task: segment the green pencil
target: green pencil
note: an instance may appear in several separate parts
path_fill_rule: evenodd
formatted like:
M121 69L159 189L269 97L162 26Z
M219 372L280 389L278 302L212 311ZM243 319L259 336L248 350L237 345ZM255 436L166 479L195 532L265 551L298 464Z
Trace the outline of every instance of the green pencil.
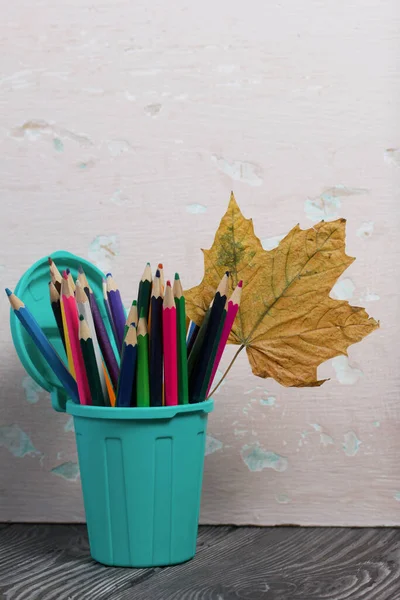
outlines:
M125 325L124 330L124 340L125 338L131 324L134 323L138 323L137 302L136 300L133 300Z
M89 386L91 396L92 404L98 406L104 406L104 397L96 359L93 342L88 324L82 315L80 316L79 331L79 338Z
M136 397L137 395L136 403L138 407L149 407L150 405L149 370L149 363L148 356L149 348L147 327L146 320L143 316L144 312L142 309L137 330L137 344L138 348L137 361L137 378Z
M138 297L137 304L138 315L141 316L143 308L143 315L147 324L149 313L150 301L152 285L152 275L151 270L150 263L147 263L139 285Z
M180 279L178 273L176 273L174 281L173 290L177 315L177 322L178 370L178 404L186 404L189 402L188 381L188 366L186 342L186 321L185 300Z

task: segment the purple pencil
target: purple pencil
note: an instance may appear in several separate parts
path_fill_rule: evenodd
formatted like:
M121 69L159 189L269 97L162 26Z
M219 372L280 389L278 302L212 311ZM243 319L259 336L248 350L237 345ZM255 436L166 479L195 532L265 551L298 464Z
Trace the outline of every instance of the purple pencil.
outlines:
M119 347L119 342L118 337L110 307L107 290L107 282L104 278L103 281L103 296L104 304L110 324L112 328L114 340L120 354L121 354L121 350Z
M119 367L110 342L109 337L102 318L94 295L91 290L89 296L90 305L95 326L97 336L101 351L104 359L112 382L115 388L117 388L119 375Z
M112 317L117 335L118 341L118 347L121 352L124 339L124 331L126 319L126 315L119 290L110 272L107 275L107 293L109 301Z

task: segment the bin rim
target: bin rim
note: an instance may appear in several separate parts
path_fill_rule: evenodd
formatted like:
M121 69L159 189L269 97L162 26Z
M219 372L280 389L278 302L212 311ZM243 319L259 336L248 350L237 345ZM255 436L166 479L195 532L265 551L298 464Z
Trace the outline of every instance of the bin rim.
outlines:
M86 405L79 405L69 400L66 405L66 412L75 417L116 420L142 420L165 419L170 419L178 415L199 412L210 413L214 407L214 400L211 398L203 402L181 405L154 407L109 407Z

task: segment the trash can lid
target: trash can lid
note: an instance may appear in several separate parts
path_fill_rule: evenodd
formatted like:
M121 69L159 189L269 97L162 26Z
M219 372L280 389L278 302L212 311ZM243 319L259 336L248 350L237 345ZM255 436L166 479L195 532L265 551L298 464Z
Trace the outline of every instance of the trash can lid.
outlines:
M49 295L49 285L50 277L49 272L48 257L46 256L35 263L24 273L15 288L15 293L26 305L66 365L67 362L66 356L58 330L51 306ZM68 398L60 382L12 310L11 309L10 322L13 341L18 355L28 374L42 387L51 393L51 397L53 408L58 411L65 412ZM83 268L98 302L100 311L106 324L109 334L111 334L103 302L102 281L104 274L96 267L86 260L66 251L58 251L50 254L60 272L69 268L75 280L80 264Z

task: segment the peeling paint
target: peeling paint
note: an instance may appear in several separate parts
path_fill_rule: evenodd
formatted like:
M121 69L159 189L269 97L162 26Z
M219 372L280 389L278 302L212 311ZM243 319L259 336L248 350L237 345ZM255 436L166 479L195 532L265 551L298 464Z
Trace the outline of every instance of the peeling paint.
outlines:
M310 425L315 431L320 432L322 431L322 427L318 424L310 424Z
M57 466L50 470L55 475L59 476L66 480L71 481L76 481L80 475L79 466L78 464L74 462L68 461Z
M392 166L399 167L400 167L400 148L389 148L384 151L384 159L386 163Z
M344 356L339 356L332 359L332 365L335 371L338 382L343 385L353 385L357 383L359 379L363 376L363 372L357 367L352 367L349 363L348 357Z
M158 103L148 105L144 107L144 110L147 115L152 117L156 117L160 112L162 108L162 104Z
M241 438L239 437L244 437L248 432L248 430L242 430L234 428L234 434L235 436Z
M275 498L278 503L281 504L287 504L291 503L292 500L291 499L287 493L283 493L279 494L275 494Z
M347 456L352 457L356 455L362 442L358 439L354 431L350 431L344 434L344 441L343 448L344 452Z
M331 296L336 299L343 300L350 300L352 297L355 290L355 286L352 280L348 278L345 278L338 281L333 287L331 291Z
M374 427L379 428L380 426L380 421L374 421L373 423Z
M74 432L74 421L73 417L70 417L67 422L64 426L64 431L67 432Z
M306 215L310 220L317 222L321 220L328 220L337 218L340 216L341 202L341 198L359 195L364 195L369 193L369 189L351 187L340 185L327 188L316 198L308 198L305 202L305 207L304 207Z
M380 296L377 294L369 291L371 290L367 289L365 292L360 295L360 301L363 302L372 302L380 300Z
M83 147L92 146L93 144L89 137L83 134L77 133L71 130L58 126L53 122L49 122L39 119L33 119L23 123L22 125L14 128L10 133L11 137L16 140L25 140L36 141L43 136L53 139L58 138L62 143L62 139L69 139L74 142Z
M282 239L285 237L285 234L281 235L261 239L261 243L264 249L267 250L271 250L277 247Z
M223 445L222 442L213 437L207 434L206 438L206 442L205 455L208 455L222 449Z
M253 472L257 471L261 471L266 468L270 468L278 472L286 471L288 467L288 459L276 453L263 449L258 442L254 443L249 445L245 444L241 450L241 456L248 469Z
M400 492L396 492L394 495L394 499L399 502L400 502Z
M212 155L211 159L216 165L219 170L230 177L234 180L243 182L251 186L259 186L263 184L262 170L260 166L250 162L234 161L230 162L223 157Z
M55 150L60 153L64 151L64 145L61 139L59 138L54 138L53 141L53 145Z
M323 432L320 435L320 443L325 447L329 446L334 444L334 439L329 435Z
M207 211L207 207L203 205L194 203L186 205L186 211L191 214L202 214L206 212Z
M113 193L113 194L110 199L110 202L116 205L121 206L127 206L131 204L131 200L129 196L124 192L120 188Z
M356 232L357 236L361 238L362 239L366 239L370 238L374 230L374 224L371 220L367 222L363 222Z
M91 261L104 272L110 271L112 270L112 266L116 256L119 255L119 240L117 235L99 235L90 243L88 251L88 256Z
M131 146L129 142L127 140L121 139L113 139L115 140L110 140L107 144L107 146L108 150L111 155L111 156L115 157L120 155L131 150Z
M17 424L0 426L0 447L6 448L8 451L16 457L21 458L27 455L41 455L41 453L34 447L30 438Z
M31 404L34 404L38 402L40 398L40 394L43 390L31 377L27 375L22 380L22 387L24 388L25 396L26 401Z
M260 402L260 405L265 406L274 406L276 403L276 397L272 396L268 396L267 398L261 398L259 402Z

